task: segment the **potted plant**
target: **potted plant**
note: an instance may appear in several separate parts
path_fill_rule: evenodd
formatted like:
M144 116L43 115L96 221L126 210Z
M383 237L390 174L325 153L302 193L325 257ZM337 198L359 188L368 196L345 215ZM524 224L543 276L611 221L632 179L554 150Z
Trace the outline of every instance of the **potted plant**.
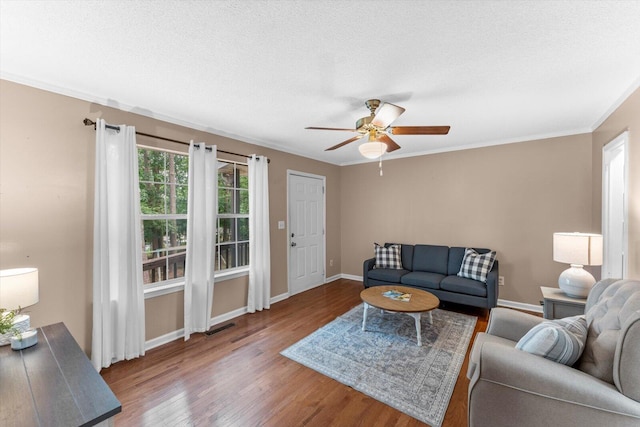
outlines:
M14 334L14 320L17 314L16 310L8 310L0 308L0 346L6 345L10 343L10 339Z

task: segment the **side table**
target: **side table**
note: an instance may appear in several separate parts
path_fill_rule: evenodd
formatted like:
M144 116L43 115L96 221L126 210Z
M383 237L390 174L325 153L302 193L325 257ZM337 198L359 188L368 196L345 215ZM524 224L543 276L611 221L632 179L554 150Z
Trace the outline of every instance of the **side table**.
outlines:
M9 345L0 347L0 426L62 426L69 427L76 426L113 425L113 416L121 411L121 404L73 338L63 323L59 323L38 328L38 342L35 346L17 351L12 350Z
M584 314L586 298L575 298L567 296L560 288L540 287L543 297L543 315L545 319L555 319L579 315Z

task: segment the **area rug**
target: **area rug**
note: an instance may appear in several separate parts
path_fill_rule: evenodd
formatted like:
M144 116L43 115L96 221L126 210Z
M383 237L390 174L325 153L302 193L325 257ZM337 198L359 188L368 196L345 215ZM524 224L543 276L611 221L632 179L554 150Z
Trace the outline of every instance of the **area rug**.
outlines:
M365 333L361 330L362 324L363 305L361 304L280 353L281 354L432 426L441 426L445 414L476 323L476 317L438 309L432 310L433 326L429 323L427 314L422 317L422 347L416 346L416 334L414 318L403 314L383 313L377 309L369 308Z

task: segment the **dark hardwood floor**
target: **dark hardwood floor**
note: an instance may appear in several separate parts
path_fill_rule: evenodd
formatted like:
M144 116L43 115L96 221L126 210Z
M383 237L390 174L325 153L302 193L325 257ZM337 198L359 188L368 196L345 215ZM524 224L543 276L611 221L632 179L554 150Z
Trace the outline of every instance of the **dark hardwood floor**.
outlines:
M147 352L145 356L136 360L120 362L102 371L102 375L122 404L123 411L114 418L117 426L423 426L421 422L363 394L280 355L281 351L360 303L361 282L341 279L274 304L271 309L233 319L234 326L213 335L194 334L189 341L177 340ZM464 361L442 426L465 426L467 422L467 360ZM479 316L475 332L485 331L487 323L487 310L468 307L448 307L444 308Z

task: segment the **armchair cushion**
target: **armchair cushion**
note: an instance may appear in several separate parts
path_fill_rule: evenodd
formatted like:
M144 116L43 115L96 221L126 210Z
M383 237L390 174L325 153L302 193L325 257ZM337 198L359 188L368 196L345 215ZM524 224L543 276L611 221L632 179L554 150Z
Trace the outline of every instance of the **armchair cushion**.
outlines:
M553 321L545 321L535 326L520 339L515 347L520 350L537 355L556 362L571 366L576 363L582 353L587 334L586 319L581 315Z

